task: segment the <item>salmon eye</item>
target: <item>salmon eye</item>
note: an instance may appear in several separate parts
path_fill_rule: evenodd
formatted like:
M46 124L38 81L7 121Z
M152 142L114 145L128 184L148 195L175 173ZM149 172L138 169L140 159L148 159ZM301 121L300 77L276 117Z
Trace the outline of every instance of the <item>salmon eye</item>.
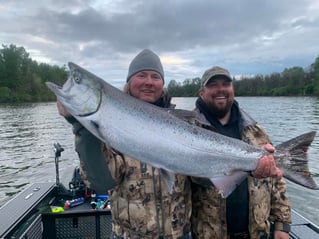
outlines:
M76 83L80 83L81 82L81 78L79 77L75 77L75 79L74 79Z
M75 82L76 83L80 83L82 78L81 75L81 73L77 71L75 71L72 73L72 77Z

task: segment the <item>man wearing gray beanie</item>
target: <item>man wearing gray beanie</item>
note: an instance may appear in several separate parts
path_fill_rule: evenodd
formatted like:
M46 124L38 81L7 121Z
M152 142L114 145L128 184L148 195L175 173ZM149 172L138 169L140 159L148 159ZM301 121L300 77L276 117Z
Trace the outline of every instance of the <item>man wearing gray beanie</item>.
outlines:
M174 189L171 195L162 179L161 170L136 159L134 159L105 145L95 137L78 122L74 118L71 122L74 128L77 127L76 141L76 147L79 153L81 169L82 174L87 178L86 182L93 187L97 185L104 190L112 189L111 201L112 223L112 239L126 239L130 238L135 239L161 238L180 239L191 239L191 230L190 219L192 206L191 203L191 191L189 177L182 175L176 175L174 179ZM173 106L170 102L171 99L164 89L164 71L159 57L152 51L145 49L138 54L132 61L129 66L127 81L124 87L124 91L134 97L140 100L157 106L163 108L169 108ZM69 113L64 111L63 106L58 104L60 114L66 117L72 117ZM102 165L103 163L108 165L103 167L98 168L94 165ZM148 148L141 148L140 150L153 150ZM106 175L111 175L111 178L106 178ZM122 135L116 135L120 139ZM136 125L136 127L141 127L141 125Z
M127 78L127 83L131 77L135 74L141 71L150 70L152 70L158 72L161 76L164 82L164 74L163 67L160 60L159 56L155 54L155 53L148 49L145 49L139 53L132 61L129 66L129 68Z
M171 98L168 93L164 86L164 72L162 64L159 56L152 51L148 49L144 49L134 57L129 66L126 82L124 86L124 91L132 96L145 101L152 104L162 107L172 107L172 104L170 102ZM151 81L147 80L151 78Z

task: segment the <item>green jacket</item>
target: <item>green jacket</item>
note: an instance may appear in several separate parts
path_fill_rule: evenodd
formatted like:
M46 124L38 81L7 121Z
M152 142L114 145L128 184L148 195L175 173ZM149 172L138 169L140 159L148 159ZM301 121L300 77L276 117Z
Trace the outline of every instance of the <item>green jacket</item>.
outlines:
M286 194L286 184L284 179L277 180L273 178L258 179L248 176L249 203L249 230L250 238L254 239L263 236L269 237L270 226L273 221L275 228L279 230L285 225L291 224L291 208L289 200ZM197 184L193 184L193 190L192 194L193 208L192 219L191 217L193 238L226 239L227 235L226 204L226 199L222 198L218 192L213 186L207 187L201 186ZM253 145L263 145L271 142L265 131L246 113L240 109L241 121L241 130L242 140ZM194 109L200 122L205 124L210 125L203 114L197 109Z

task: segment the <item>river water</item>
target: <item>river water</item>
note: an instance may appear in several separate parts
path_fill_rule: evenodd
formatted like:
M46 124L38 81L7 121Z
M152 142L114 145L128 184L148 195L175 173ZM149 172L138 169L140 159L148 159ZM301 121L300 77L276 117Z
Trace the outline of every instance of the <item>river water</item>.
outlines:
M55 103L38 103L32 104L0 105L0 206L33 182L44 182L55 181L55 164L53 143L59 142L64 149L60 161L60 181L67 185L71 178L74 167L78 165L78 159L74 149L74 139L70 125L58 115ZM275 145L306 132L314 130L319 132L319 99L314 97L237 97L239 104L265 128ZM292 183L288 182L288 192L294 209L315 223L319 226L319 191L310 190ZM309 149L310 168L312 172L319 174L319 134ZM173 98L172 102L176 104L178 108L193 109L195 98ZM314 178L319 185L319 177Z

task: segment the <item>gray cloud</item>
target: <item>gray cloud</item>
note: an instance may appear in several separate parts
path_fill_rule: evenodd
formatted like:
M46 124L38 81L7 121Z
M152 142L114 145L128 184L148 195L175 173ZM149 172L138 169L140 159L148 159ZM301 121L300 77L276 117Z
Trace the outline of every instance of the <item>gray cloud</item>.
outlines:
M62 65L71 60L82 65L110 82L119 86L124 83L127 69L130 60L142 49L149 48L158 53L162 58L168 80L173 79L180 81L189 78L200 76L206 68L216 64L225 66L234 74L264 74L282 70L286 67L291 67L295 64L304 67L312 63L319 54L317 41L319 34L319 2L308 0L257 1L253 0L233 1L229 0L219 1L204 0L150 1L82 1L78 0L64 1L28 1L28 5L17 1L0 1L0 20L11 24L0 24L0 35L5 44L14 44L25 47L27 51L31 51L31 56L52 63Z

